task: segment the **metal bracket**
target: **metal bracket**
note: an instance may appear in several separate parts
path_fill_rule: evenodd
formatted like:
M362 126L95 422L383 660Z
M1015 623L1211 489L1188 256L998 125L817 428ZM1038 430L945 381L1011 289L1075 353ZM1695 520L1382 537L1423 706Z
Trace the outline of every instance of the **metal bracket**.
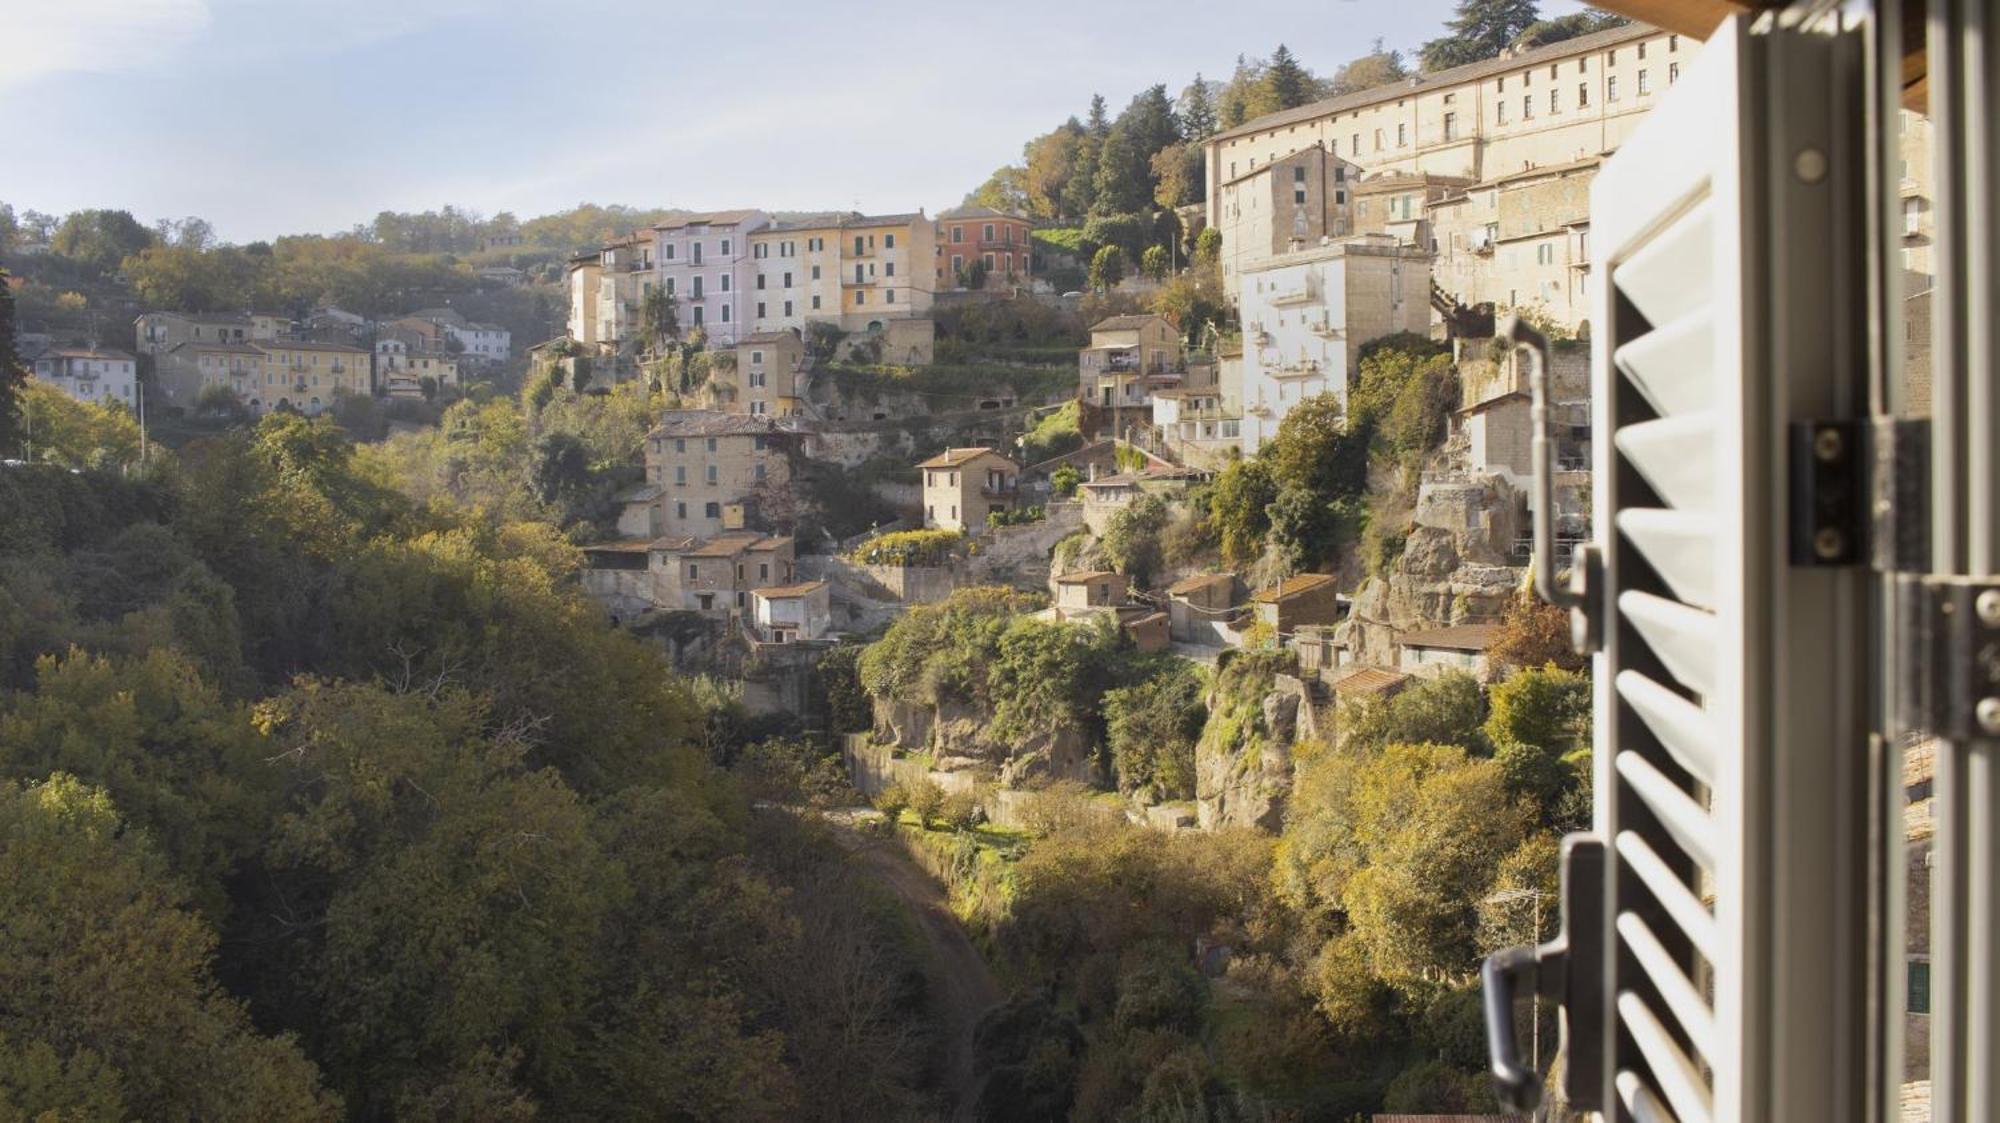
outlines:
M1873 568L1883 572L1926 572L1930 566L1931 523L1930 518L1931 431L1929 418L1875 418L1872 434L1872 524Z
M2000 580L1952 576L1912 575L1897 580L1897 621L1900 649L1894 734L1926 733L1950 740L2000 739Z
M1795 566L1849 566L1861 564L1868 554L1869 504L1869 478L1864 423L1857 420L1818 420L1791 423L1789 430L1790 490L1790 561Z
M1553 443L1549 434L1551 372L1548 341L1543 334L1519 317L1510 315L1500 326L1499 337L1515 352L1530 356L1529 370L1533 504L1532 516L1533 542L1532 562L1536 590L1546 603L1571 610L1572 644L1578 652L1588 654L1601 647L1601 551L1587 544L1576 547L1568 585L1559 582L1555 556L1554 475Z

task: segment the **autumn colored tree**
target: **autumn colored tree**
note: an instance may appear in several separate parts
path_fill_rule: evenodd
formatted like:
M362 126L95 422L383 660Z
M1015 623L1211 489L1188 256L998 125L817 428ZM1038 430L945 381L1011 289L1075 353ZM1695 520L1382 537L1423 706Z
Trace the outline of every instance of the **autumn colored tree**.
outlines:
M1523 588L1508 604L1500 619L1488 653L1489 660L1504 666L1519 668L1535 668L1551 664L1564 670L1578 671L1588 666L1588 658L1575 650L1572 641L1570 613L1565 609L1545 603L1531 591Z

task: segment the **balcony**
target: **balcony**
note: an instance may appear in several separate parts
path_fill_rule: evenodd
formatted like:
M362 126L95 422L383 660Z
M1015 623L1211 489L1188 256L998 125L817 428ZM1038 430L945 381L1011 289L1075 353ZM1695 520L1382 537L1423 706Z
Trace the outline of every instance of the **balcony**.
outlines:
M999 500L1014 500L1019 492L1016 486L1009 484L1000 487L984 486L980 487L980 495L985 498Z
M623 270L628 273L640 273L652 271L653 265L651 261L647 260L639 260L628 263Z
M1300 285L1275 292L1268 297L1268 303L1274 306L1292 306L1316 302L1320 299L1319 286L1309 279Z

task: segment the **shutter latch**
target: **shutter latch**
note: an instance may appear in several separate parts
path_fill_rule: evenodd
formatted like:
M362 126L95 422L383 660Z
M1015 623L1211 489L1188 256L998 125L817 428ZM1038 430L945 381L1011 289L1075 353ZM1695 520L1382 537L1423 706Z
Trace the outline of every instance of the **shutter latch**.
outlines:
M1571 610L1572 645L1579 653L1592 653L1601 646L1601 552L1595 544L1585 543L1575 547L1567 585L1559 581L1555 560L1553 448L1549 435L1550 377L1549 344L1542 333L1516 316L1510 316L1501 324L1499 334L1515 351L1528 353L1532 360L1528 380L1530 391L1531 456L1533 477L1532 558L1535 589L1546 603Z
M1600 1042L1606 978L1604 941L1605 845L1596 835L1578 832L1563 839L1560 868L1560 927L1554 938L1537 946L1508 948L1488 956L1482 967L1483 1014L1488 1038L1490 1068L1500 1105L1513 1112L1533 1113L1541 1101L1540 1057L1524 1065L1514 1024L1516 997L1532 994L1558 1003L1565 1042ZM1573 1111L1599 1110L1603 1078L1601 1049L1568 1049L1562 1084L1563 1097Z

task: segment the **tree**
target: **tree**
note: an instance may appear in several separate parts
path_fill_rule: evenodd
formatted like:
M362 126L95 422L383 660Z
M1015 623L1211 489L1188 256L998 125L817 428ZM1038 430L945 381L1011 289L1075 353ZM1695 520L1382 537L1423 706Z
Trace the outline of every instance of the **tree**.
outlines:
M1191 143L1205 140L1218 130L1218 121L1213 87L1198 73L1181 94L1178 110L1185 138Z
M101 272L112 272L128 257L138 253L153 242L154 234L125 210L82 210L68 214L55 232L51 247L58 254L87 264Z
M1100 248L1092 258L1089 273L1089 283L1097 290L1107 292L1122 282L1125 274L1125 261L1123 251L1117 246L1108 245Z
M122 406L74 399L53 386L31 381L22 387L18 396L24 443L31 439L35 459L75 468L119 467L137 460L141 434L135 416Z
M967 195L964 201L967 205L979 205L1014 214L1029 213L1030 197L1027 188L1027 175L1023 166L1005 165L994 171L982 185Z
M1112 129L1103 97L1093 93L1088 117L1075 149L1073 166L1065 183L1062 210L1073 220L1096 211L1096 186L1100 153Z
M1028 213L1039 219L1054 220L1077 217L1069 212L1065 205L1067 185L1076 169L1084 129L1073 116L1062 126L1028 143L1024 152L1025 170L1023 180Z
M1264 73L1264 82L1268 91L1268 98L1276 110L1290 109L1307 104L1318 95L1317 82L1282 42L1274 52Z
M1173 208L1200 201L1203 181L1203 163L1199 149L1191 143L1175 143L1162 148L1152 155L1150 169L1155 184L1154 201L1163 208Z
M1536 0L1460 0L1455 17L1446 23L1450 34L1425 42L1420 52L1423 67L1429 73L1495 57L1508 47L1529 27L1538 21Z
M1450 746L1481 755L1490 747L1483 731L1488 709L1485 694L1477 680L1465 672L1453 671L1415 684L1394 697L1372 704L1347 723L1342 740L1343 748L1362 752L1394 742L1424 743Z
M1261 459L1231 461L1217 477L1208 494L1208 518L1216 533L1224 560L1233 565L1249 564L1262 552L1264 539L1269 529L1269 507L1277 492L1268 465Z
M339 1101L321 1090L315 1069L290 1039L259 1036L241 1004L222 991L209 970L217 936L184 905L178 881L144 830L128 830L105 792L60 772L34 785L0 784L0 929L8 932L8 953L0 959L0 990L10 997L0 1012L0 1074L19 1073L28 1062L58 1078L0 1089L0 1103L25 1093L33 1107L54 1117L91 1117L334 1120L341 1117Z
M1220 231L1212 227L1205 227L1196 238L1193 257L1196 264L1203 265L1218 265L1222 246L1222 237Z
M1336 96L1380 87L1407 79L1409 74L1399 51L1385 50L1383 39L1377 38L1368 54L1342 65L1334 74L1329 93Z
M677 338L679 331L677 319L677 302L666 294L664 288L656 285L648 290L642 302L641 313L641 334L648 350L657 353L667 341Z
M1108 691L1104 697L1108 741L1120 792L1129 792L1148 786L1159 800L1191 799L1195 792L1195 748L1208 713L1203 702L1204 685L1198 671L1186 661L1176 660L1158 673L1133 686Z
M0 269L0 450L6 450L11 456L18 443L20 425L19 406L26 373L20 362L16 342L15 308L11 278L4 269Z
M1566 670L1580 670L1588 665L1588 657L1577 652L1572 644L1570 611L1543 602L1531 591L1523 589L1506 605L1487 654L1494 663L1507 667L1532 668L1551 664Z
M1126 214L1145 208L1151 201L1150 154L1121 120L1105 140L1099 154L1093 191L1092 214Z
M1146 276L1156 281L1164 280L1170 269L1169 255L1166 247L1155 245L1147 247L1141 257L1140 270Z
M1624 16L1596 9L1586 10L1547 20L1538 20L1530 25L1517 36L1514 45L1518 48L1530 48L1548 45L1626 24L1630 21Z
M920 826L928 830L938 821L946 800L946 793L936 782L926 778L907 787L908 807L916 816Z

